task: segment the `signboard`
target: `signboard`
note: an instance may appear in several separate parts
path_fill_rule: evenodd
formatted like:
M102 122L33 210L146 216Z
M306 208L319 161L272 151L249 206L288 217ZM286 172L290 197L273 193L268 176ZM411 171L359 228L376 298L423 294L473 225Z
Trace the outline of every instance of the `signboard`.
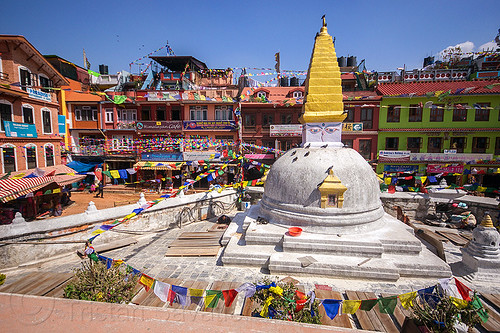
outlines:
M148 92L147 96L146 96L148 101L176 101L176 100L173 95L172 95L168 92Z
M444 154L455 154L457 153L457 149L445 149L444 152Z
M198 151L194 151L192 152L184 152L183 154L185 162L186 161L191 161L210 160L215 160L219 161L220 159L221 154L219 152L211 151L202 152ZM210 159L211 155L215 155L216 154L220 157L216 158L214 158Z
M342 131L344 132L363 131L363 123L342 123Z
M384 172L407 172L409 173L418 171L418 165L384 165Z
M43 92L39 90L28 87L27 90L28 93L30 98L33 98L49 102L51 102L51 94L46 92Z
M181 131L182 129L182 121L139 121L135 124L137 132L138 131Z
M422 162L426 161L445 162L466 162L480 160L491 160L493 156L492 154L466 154L462 153L452 154L430 153L412 153L410 160L418 162L422 161Z
M140 158L144 161L183 161L183 154L179 152L150 152L146 153L142 153Z
M235 130L237 126L235 121L184 121L184 130Z
M464 167L463 165L449 166L442 165L438 164L428 164L427 168L427 172L430 173L445 173L443 172L452 173L463 173Z
M405 162L410 161L410 151L387 151L381 150L383 151L379 151L379 162Z
M275 158L274 154L245 154L245 158L252 159L273 159Z
M59 134L60 136L64 136L66 133L66 117L63 115L58 115L58 126Z
M6 137L19 137L36 138L37 136L36 126L33 124L20 123L16 122L8 121L4 121L5 133Z
M291 124L287 125L270 125L270 136L273 137L285 137L302 136L302 125L300 124Z

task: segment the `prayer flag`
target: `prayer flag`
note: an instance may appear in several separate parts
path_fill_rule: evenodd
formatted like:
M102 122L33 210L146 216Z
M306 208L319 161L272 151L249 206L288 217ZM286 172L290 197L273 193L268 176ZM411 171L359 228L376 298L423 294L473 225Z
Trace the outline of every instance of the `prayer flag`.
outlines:
M264 318L266 318L268 316L269 312L269 307L271 303L274 298L273 296L269 296L265 301L262 309L260 313L260 316Z
M119 174L118 170L111 170L110 173L113 178L120 178L120 174Z
M412 305L413 307L413 301L417 296L417 292L415 291L413 292L406 293L398 296L400 300L401 304L405 309L409 309Z
M189 288L188 291L189 291L190 299L191 304L196 304L200 306L202 306L203 296L204 290L202 289L197 289Z
M102 74L93 71L89 69L88 68L88 73L91 75L98 77Z
M171 285L171 289L176 293L175 297L175 301L179 303L183 307L187 305L187 288L174 285Z
M169 284L156 280L155 284L154 285L154 292L163 302L167 302L169 292L170 288L170 284Z
M361 300L344 300L343 302L342 311L343 313L348 314L354 314L359 308L361 304Z
M380 313L393 314L395 308L397 304L397 296L392 296L390 297L379 298L378 300L379 308Z
M222 291L218 290L206 290L205 303L205 307L208 308L215 308L217 305L219 300L222 295Z
M238 293L235 289L230 289L232 290L224 290L222 291L224 298L226 307L230 307L236 297Z
M169 305L173 305L171 304L173 303L175 299L176 293L170 288L168 292L168 295L167 300L169 303Z
M339 311L342 300L326 299L324 300L323 300L322 304L328 317L332 320L336 317Z
M153 285L155 280L154 279L154 278L148 276L143 273L140 278L139 283L141 284L145 287L146 291L147 293Z
M234 289L239 293L245 292L245 297L251 297L255 294L256 290L256 286L254 284L247 282Z
M360 309L365 311L369 311L376 305L378 300L376 299L370 299L368 300L362 300L361 302Z
M487 321L489 317L488 313L485 310L478 296L476 294L474 298L472 301L472 305L477 311L477 313L483 322L487 322Z
M451 300L454 305L459 309L463 309L467 307L468 303L469 302L458 298L452 297L450 297Z
M471 299L469 295L469 292L472 290L466 286L457 279L455 277L455 282L458 290L463 299L467 301L471 301Z

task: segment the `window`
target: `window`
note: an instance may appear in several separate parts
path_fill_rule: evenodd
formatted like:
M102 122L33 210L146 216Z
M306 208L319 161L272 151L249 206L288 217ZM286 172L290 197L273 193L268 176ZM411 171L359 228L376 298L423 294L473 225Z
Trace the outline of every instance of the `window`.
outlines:
M42 110L42 115L43 129L43 133L47 134L51 134L52 133L51 114L50 110Z
M114 109L107 109L109 108L105 109L105 122L108 123L113 123L114 121Z
M472 153L485 153L486 151L489 147L489 138L487 137L474 137L473 140L472 149Z
M353 139L342 139L342 143L344 144L344 147L353 149Z
M172 115L171 119L174 120L181 120L181 111L179 107L172 107L171 113L172 111Z
M137 119L137 111L134 109L127 109L123 110L117 110L118 120L119 121L125 123L132 123L136 121Z
M457 151L457 153L463 153L466 146L466 137L451 137L450 140L450 149L456 149Z
M39 80L41 88L42 86L41 90L45 92L50 92L52 87L53 87L53 84L51 80L41 75L39 75Z
M46 167L53 166L55 165L54 160L54 146L51 144L46 144L44 148L45 152L45 157Z
M267 128L268 127L273 124L274 120L273 114L267 114L267 113L262 115L262 126Z
M386 138L385 150L398 150L399 148L399 138L397 137L389 137L391 138Z
M422 106L417 104L413 104L409 106L409 122L421 122L422 120Z
M3 172L6 173L10 172L14 172L17 170L16 167L15 146L8 144L1 148L2 161L3 167Z
M477 103L479 104L474 104L475 112L475 121L489 121L489 108L490 104L488 103Z
M156 111L156 120L161 121L165 121L166 119L166 107L164 106L157 106Z
M344 112L348 113L344 121L347 122L354 122L354 108L345 108Z
M255 114L246 114L244 118L244 126L247 127L255 127L256 122L255 118L256 120Z
M232 120L233 120L233 113L232 106L216 106L215 109L215 120L225 121Z
M418 137L408 137L407 140L407 150L413 153L419 153L420 151L421 146L422 142L422 138Z
M31 85L31 74L28 70L24 68L20 68L19 71L19 72L21 87L22 90L27 91L27 87L30 87Z
M275 142L273 141L262 141L262 146L270 148L274 148L275 146Z
M190 120L194 121L207 120L207 106L191 106L190 109Z
M2 121L12 121L12 106L9 104L0 103L0 121L1 131L5 131L4 122Z
M265 91L260 91L258 92L254 95L258 98L266 98L267 95Z
M388 105L387 116L387 122L400 122L400 110L402 108L398 105L390 105L389 107Z
M291 124L292 122L292 115L290 114L281 114L281 124Z
M294 91L292 95L292 97L296 99L298 98L302 98L303 96L303 92L301 91Z
M360 120L363 124L363 129L372 129L373 127L373 109L371 108L361 108L361 116Z
M433 122L441 122L443 121L444 111L444 106L442 105L437 105L433 104L430 111L430 121Z
M23 105L22 108L23 118L23 122L27 124L34 124L33 109L32 107L27 105Z
M366 159L371 159L371 144L372 140L365 140L361 139L360 141L359 139L359 152L361 156Z
M113 135L112 140L112 149L119 150L125 150L132 149L133 147L133 139L131 135Z
M500 137L497 137L496 139L495 152L494 154L496 155L500 155Z
M338 205L337 196L334 194L328 194L328 198L327 205L329 207L338 207Z
M82 106L75 109L75 117L76 121L97 121L98 116L97 109L98 108L92 108L89 106Z
M26 149L25 147L26 153L27 169L33 169L37 167L37 157L36 146L32 144L28 144L30 145L26 145Z
M430 153L441 153L442 151L442 138L440 137L429 137L428 139L428 143L427 152Z
M460 105L461 106L455 105L455 107L453 110L453 121L467 121L467 110L464 106Z
M152 120L151 119L151 108L148 106L143 106L141 110L141 120L146 121Z

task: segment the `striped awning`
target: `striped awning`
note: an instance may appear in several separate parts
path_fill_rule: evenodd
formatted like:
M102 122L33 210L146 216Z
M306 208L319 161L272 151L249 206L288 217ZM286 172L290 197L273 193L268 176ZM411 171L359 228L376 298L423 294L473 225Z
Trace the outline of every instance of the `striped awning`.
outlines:
M26 194L33 192L55 181L53 176L46 177L36 177L30 178L10 179L0 180L0 201L4 203L15 199Z

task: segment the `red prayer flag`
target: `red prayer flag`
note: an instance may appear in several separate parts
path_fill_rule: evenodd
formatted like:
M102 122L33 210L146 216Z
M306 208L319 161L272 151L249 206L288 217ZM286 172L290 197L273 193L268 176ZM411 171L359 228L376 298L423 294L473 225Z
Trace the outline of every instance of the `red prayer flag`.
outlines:
M395 193L396 190L394 185L389 185L388 189L388 193L392 193L391 194Z
M224 290L222 291L224 298L226 307L230 307L236 297L238 293L235 289L230 289L232 290Z
M470 301L471 301L471 299L469 295L469 292L472 290L466 286L458 280L459 279L454 278L455 280L456 286L459 292L463 299L463 300Z
M174 303L176 293L170 288L168 293L167 302L169 302L169 305L172 305L173 301Z

